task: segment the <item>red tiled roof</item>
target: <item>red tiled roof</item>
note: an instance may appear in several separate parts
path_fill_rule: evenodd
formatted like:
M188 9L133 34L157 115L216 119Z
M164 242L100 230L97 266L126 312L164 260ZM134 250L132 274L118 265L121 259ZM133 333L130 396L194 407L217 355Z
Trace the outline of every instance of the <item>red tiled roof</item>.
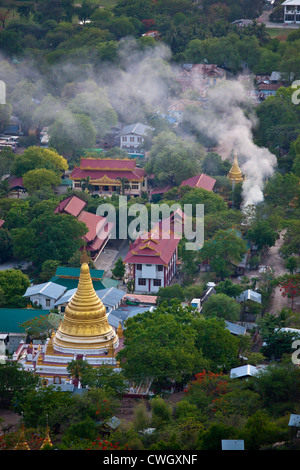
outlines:
M2 227L5 222L5 220L1 219L0 220L0 229Z
M74 216L75 217L77 217L86 205L86 202L80 198L74 195L70 197L63 200L57 207L54 212L56 213L60 213L64 212Z
M130 171L96 170L83 170L78 167L73 170L70 176L71 180L72 179L78 180L87 178L89 176L91 181L100 179L106 177L113 181L119 178L126 178L130 181L135 181L140 180L144 177L145 173L144 169L137 169Z
M171 189L171 187L169 184L168 186L162 187L158 187L154 188L150 191L150 195L160 194L164 194L166 192L170 189Z
M80 169L84 169L107 170L105 169L113 170L132 170L136 168L136 163L135 159L105 159L85 158L81 158Z
M275 91L282 86L279 84L266 84L262 83L258 85L258 89L261 90L268 90Z
M216 180L202 173L202 174L197 175L186 180L182 181L181 185L179 186L187 186L205 189L211 192L216 182Z
M105 224L107 220L106 218L86 211L82 211L78 217L78 220L84 223L85 223L88 228L88 232L85 236L86 241L89 242L93 241L96 237L97 235L103 228L104 222Z
M11 189L15 187L20 187L24 188L23 182L23 178L21 177L16 177L9 180L9 185Z
M169 262L179 243L179 238L175 238L173 233L164 233L160 230L158 231L159 237L157 240L153 235L152 239L150 231L146 239L139 238L132 243L129 251L124 259L124 263L135 263L141 264L145 263L152 264L160 264L167 265Z

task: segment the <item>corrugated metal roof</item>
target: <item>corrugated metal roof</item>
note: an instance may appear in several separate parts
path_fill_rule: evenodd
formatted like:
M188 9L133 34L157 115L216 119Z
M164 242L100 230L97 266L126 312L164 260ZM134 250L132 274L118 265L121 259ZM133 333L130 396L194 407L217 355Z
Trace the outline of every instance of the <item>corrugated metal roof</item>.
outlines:
M244 450L244 440L222 440L222 450Z
M124 297L126 294L125 292L119 289L112 287L109 288L100 290L101 291L96 291L97 294L105 306L112 307L116 307Z
M143 313L147 311L152 311L154 307L140 306L121 305L121 306L109 313L108 317L108 321L110 325L116 328L118 327L120 322L121 322L122 326L123 324L127 319L128 318L132 317L140 313Z
M45 296L56 300L57 299L64 293L66 289L64 286L56 284L56 283L49 281L50 282L35 285L28 287L23 297L30 297L36 295L43 295Z
M47 315L49 312L48 310L30 309L20 309L0 308L0 333L25 333L24 329L20 327L21 324L36 317L43 315Z
M261 298L261 294L257 292L250 289L246 290L237 298L238 303L239 302L243 302L244 301L251 300L255 302L260 303L262 302Z
M225 320L226 327L232 334L239 335L245 335L246 333L246 328L240 325L236 324L226 321Z
M255 376L259 371L260 370L256 367L248 364L246 365L231 369L230 374L230 378L238 378L248 376Z
M300 415L292 414L290 416L289 424L287 425L295 427L300 427Z
M79 279L80 273L80 269L82 268L64 267L58 267L55 274L56 276L63 277L75 278ZM90 269L90 274L92 279L102 279L104 272L104 270Z

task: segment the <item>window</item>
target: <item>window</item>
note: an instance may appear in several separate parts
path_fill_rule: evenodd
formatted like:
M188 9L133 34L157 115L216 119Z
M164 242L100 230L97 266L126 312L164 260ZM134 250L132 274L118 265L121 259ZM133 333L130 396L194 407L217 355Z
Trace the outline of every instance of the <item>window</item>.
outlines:
M127 142L127 137L123 136L122 139L123 142Z
M130 137L130 142L134 142L134 137Z
M133 183L131 186L132 189L139 189L139 184L137 184Z
M75 182L74 187L77 188L81 188L81 186L80 182Z
M141 264L137 264L137 270L141 271L142 269L142 265Z
M46 299L46 307L50 307L50 299Z
M146 286L146 279L142 278L141 278L139 279L138 280L138 285L145 286Z
M154 279L153 281L153 285L156 286L161 286L161 280L159 279Z
M163 271L163 266L162 265L158 265L157 268L158 271Z
M138 142L142 142L142 138L141 137L137 137L137 140Z

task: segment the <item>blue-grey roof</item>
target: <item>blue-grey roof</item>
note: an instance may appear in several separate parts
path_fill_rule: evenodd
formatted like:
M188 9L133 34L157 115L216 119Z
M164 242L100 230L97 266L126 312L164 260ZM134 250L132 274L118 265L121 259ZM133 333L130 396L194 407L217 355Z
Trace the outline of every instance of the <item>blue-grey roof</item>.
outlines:
M300 415L292 414L290 416L289 424L287 425L295 427L300 427Z
M230 332L231 333L237 335L245 335L246 333L246 328L240 325L226 321L225 320L226 327Z
M106 308L116 308L120 302L127 293L117 288L111 287L109 288L96 291L96 293L103 303ZM62 305L66 303L69 303L78 288L74 288L66 291L63 296L62 296L55 302L54 306Z
M147 130L151 130L151 127L141 123L137 123L125 126L124 127L120 132L120 135L133 133L134 134L141 135L145 135L147 131Z
M110 307L115 308L123 298L126 294L127 293L121 290L113 287L111 287L96 292L102 302L106 307Z
M251 300L258 303L261 303L261 294L257 292L250 289L246 290L237 298L238 303L239 302L243 302L244 301Z
M28 297L36 295L43 295L45 296L56 300L57 299L65 292L66 288L66 287L57 284L50 281L45 283L35 285L28 287L24 295L24 297Z
M75 289L70 289L65 292L63 296L62 296L55 302L54 306L63 305L61 304L69 303L71 299L77 290L77 288L73 288Z
M128 317L129 318L134 316L140 313L143 313L147 311L152 311L154 307L144 306L136 306L126 305L122 305L116 309L111 311L108 316L108 321L110 325L116 328L117 328L120 322L121 322L122 326Z
M222 450L244 450L244 440L222 440Z

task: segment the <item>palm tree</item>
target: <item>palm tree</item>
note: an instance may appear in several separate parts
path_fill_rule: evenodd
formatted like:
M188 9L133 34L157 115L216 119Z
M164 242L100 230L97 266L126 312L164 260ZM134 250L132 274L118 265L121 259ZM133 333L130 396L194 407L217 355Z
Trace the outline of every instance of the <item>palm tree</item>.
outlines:
M125 193L125 189L129 189L130 188L129 181L127 178L123 177L117 177L116 179L120 180L121 184L121 194L124 195Z
M90 182L90 178L88 175L86 179L82 179L80 183L81 185L82 191L86 191L85 190L89 193L93 190L93 186Z

